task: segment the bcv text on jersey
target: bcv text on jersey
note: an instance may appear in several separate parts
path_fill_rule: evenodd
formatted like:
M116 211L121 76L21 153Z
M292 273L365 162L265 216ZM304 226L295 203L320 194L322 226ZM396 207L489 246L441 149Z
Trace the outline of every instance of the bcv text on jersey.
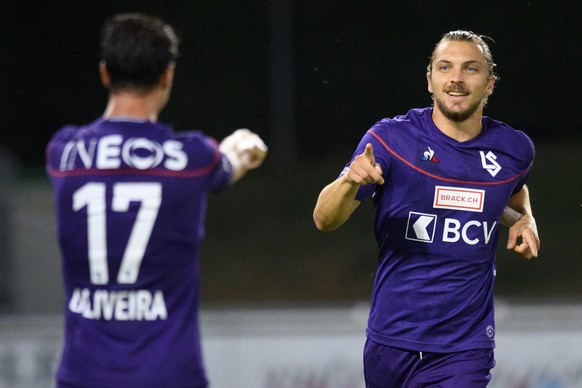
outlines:
M462 241L469 245L475 245L481 242L488 244L498 223L495 221L491 224L486 221L471 220L463 224L459 220L452 218L445 218L443 224L438 226L438 230L443 232L441 242L453 243ZM436 214L419 213L410 211L408 219L405 238L409 240L427 243L433 243L437 230L437 222L438 218ZM483 239L479 235L481 230Z

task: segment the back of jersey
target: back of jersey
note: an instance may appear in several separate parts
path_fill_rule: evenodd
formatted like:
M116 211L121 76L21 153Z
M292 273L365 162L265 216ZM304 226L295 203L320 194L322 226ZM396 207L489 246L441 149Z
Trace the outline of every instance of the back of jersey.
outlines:
M93 384L111 387L198 387L206 384L201 357L197 311L198 307L199 250L204 234L207 192L226 188L232 175L228 163L224 163L214 140L196 132L178 136L169 128L159 124L126 120L115 121L100 119L84 127L65 127L54 135L47 149L47 168L55 189L58 237L61 250L66 297L66 313L65 344L57 378L61 382L71 384Z

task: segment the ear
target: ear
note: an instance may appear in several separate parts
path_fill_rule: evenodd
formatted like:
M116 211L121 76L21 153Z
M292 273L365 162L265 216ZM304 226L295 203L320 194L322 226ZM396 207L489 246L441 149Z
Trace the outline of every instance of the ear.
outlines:
M427 84L428 90L431 94L435 91L434 90L432 86L431 79L431 72L427 71L426 76L427 80Z
M99 69L100 77L102 85L106 88L110 88L109 87L111 83L111 78L109 73L107 69L105 61L100 61L99 65Z
M173 84L174 75L175 71L175 64L171 63L166 69L160 78L160 84L164 89L172 86Z
M494 75L490 80L488 84L486 92L489 97L493 92L495 83L497 78Z

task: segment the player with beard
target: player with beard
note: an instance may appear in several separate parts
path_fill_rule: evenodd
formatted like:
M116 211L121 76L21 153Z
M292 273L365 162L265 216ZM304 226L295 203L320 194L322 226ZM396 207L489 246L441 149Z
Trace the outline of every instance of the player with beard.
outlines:
M504 123L483 115L483 110L498 78L490 50L483 37L469 31L450 31L436 44L427 69L428 88L435 104L431 107L411 110L405 115L379 121L363 137L352 157L337 179L322 189L313 214L316 227L324 232L334 230L346 222L362 201L371 197L376 208L375 231L379 252L364 353L364 373L367 387L484 387L489 383L494 365L495 332L493 291L496 272L496 248L500 223L510 226L507 247L525 259L537 257L540 243L526 185L534 157L534 147L528 136ZM520 217L510 217L516 210Z

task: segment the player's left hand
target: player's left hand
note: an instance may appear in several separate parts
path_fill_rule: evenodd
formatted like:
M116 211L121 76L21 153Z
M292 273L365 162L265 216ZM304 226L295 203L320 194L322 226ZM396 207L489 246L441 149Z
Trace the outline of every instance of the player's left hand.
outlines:
M541 246L536 224L534 217L530 215L524 215L511 226L509 230L507 249L512 251L521 257L529 260L535 257L538 257L539 250Z

